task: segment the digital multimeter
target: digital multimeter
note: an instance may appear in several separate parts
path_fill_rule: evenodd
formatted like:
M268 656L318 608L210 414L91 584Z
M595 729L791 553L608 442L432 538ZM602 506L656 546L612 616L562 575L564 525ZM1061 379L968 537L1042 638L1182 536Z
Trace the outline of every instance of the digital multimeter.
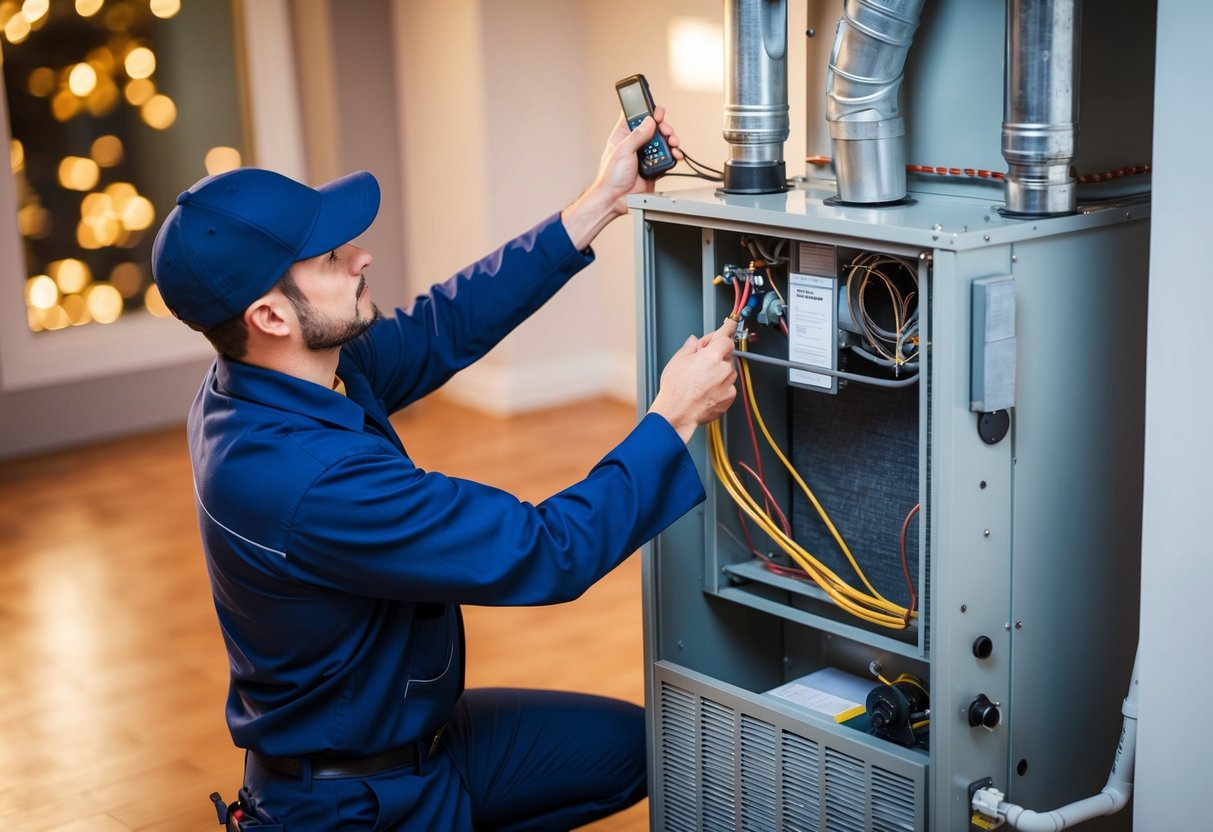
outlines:
M616 88L626 121L630 129L634 130L647 116L652 115L655 106L645 77L639 73L616 82ZM654 178L678 163L659 128L651 141L638 151L640 176L647 178Z

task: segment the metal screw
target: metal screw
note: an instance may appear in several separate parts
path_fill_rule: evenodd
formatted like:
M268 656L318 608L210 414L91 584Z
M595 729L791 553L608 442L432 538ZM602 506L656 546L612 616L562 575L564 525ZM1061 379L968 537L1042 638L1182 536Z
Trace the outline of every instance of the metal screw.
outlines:
M1018 629L1022 629L1023 624L1022 620L1017 620L1015 623L1015 627L1018 631Z
M960 607L960 611L962 614L967 612L967 604L962 604Z
M684 643L681 639L677 643L677 648L679 649L683 649L684 647Z
M1017 255L1012 255L1011 259L1013 263L1018 261L1018 259Z
M1011 627L1010 623L1008 622L1004 624L1004 630L1009 631L1010 631Z
M990 235L986 233L983 237L984 241L989 242L990 240Z
M990 537L991 533L989 529L985 529L983 533L983 536L987 538Z
M987 482L983 480L983 481L980 482L979 487L981 489L985 489L987 486Z

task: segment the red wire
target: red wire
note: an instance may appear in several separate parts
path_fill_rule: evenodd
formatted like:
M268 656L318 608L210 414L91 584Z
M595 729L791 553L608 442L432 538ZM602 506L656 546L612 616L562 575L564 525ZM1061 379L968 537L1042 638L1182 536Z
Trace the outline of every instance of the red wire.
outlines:
M907 554L907 534L909 525L913 517L918 513L921 504L917 504L910 510L903 523L900 536L900 550L904 574L910 595L910 601L905 620L907 627L916 608L916 593L910 573Z
M957 176L962 175L976 178L1000 180L1005 179L1005 172L982 169L906 164L906 171L912 173ZM1135 164L1111 170L1081 175L1076 177L1077 184L1088 184L1107 181L1128 176L1151 174L1150 164ZM825 156L811 156L806 158L806 163L814 165L832 165L832 158Z
M760 475L756 473L743 462L737 460L737 465L754 478L762 491L767 502L767 510L769 515L771 505L774 509L786 534L790 537L792 536L790 526L786 517L771 494Z

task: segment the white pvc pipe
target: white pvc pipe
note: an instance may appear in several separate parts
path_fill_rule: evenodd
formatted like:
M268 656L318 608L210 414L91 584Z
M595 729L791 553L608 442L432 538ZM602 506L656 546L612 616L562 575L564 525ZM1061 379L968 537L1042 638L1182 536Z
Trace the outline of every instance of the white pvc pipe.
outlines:
M1041 813L1006 802L999 803L998 814L1005 817L1008 824L1022 832L1056 832L1093 818L1116 813L1126 805L1131 795L1134 769L1137 726L1138 665L1135 659L1128 693L1122 704L1123 721L1121 735L1107 783L1100 793L1051 811Z

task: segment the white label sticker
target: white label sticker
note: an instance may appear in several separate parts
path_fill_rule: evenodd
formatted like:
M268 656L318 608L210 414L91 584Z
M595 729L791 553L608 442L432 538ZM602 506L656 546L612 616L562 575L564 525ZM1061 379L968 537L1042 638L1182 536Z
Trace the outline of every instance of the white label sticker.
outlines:
M835 370L836 366L836 301L836 281L831 278L793 273L789 275L789 305L788 316L789 338L789 360L797 363L808 364ZM789 369L789 382L828 390L833 387L833 377L824 374L794 369Z

